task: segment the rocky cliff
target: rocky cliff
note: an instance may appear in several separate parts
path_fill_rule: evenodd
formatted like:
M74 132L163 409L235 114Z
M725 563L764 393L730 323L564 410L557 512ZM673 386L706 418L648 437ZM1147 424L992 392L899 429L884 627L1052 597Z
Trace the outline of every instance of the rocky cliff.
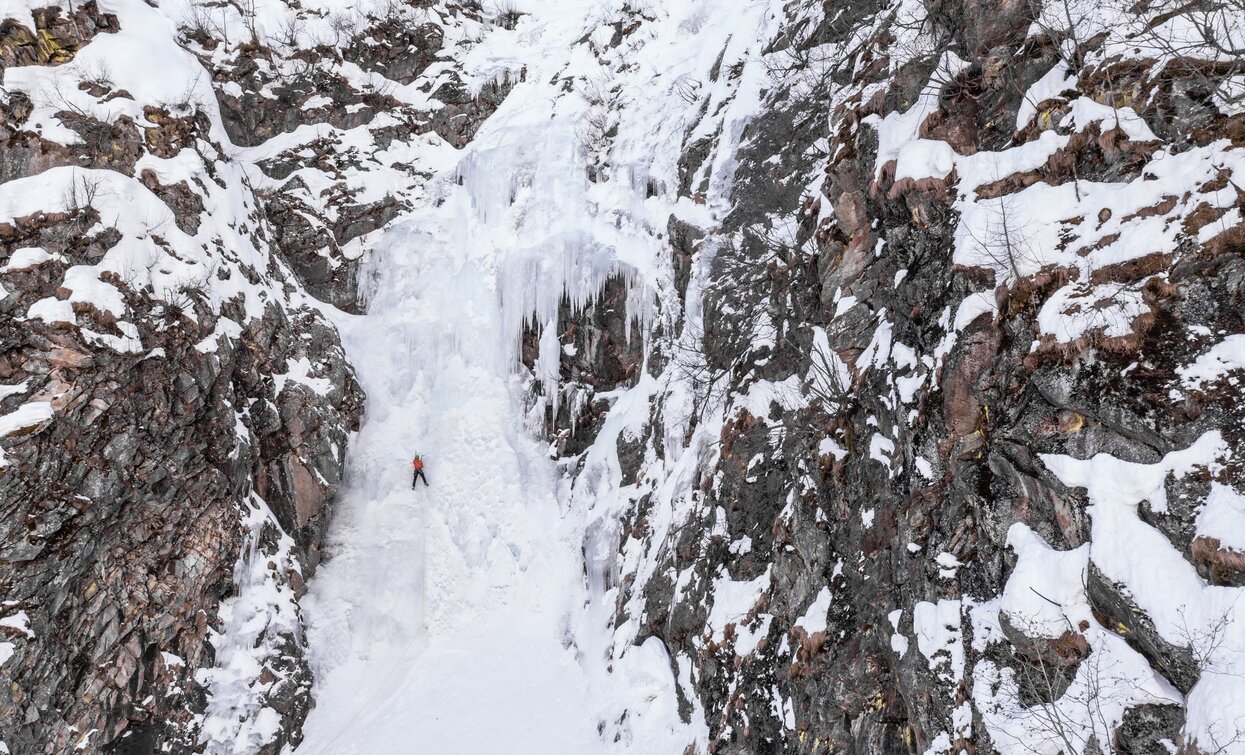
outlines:
M458 45L463 24L479 24L478 12L450 3L328 10L287 5L110 2L52 5L30 2L6 8L0 22L0 297L0 437L0 561L0 750L17 753L112 752L275 752L294 742L312 699L298 601L315 567L341 478L350 432L357 429L365 400L319 300L356 312L358 242L394 218L421 183L402 162L424 134L465 141L501 90L469 95L459 84L441 48Z
M616 369L625 350L609 349L626 318L601 319L610 291L580 313L560 313L562 408L545 410L582 507L617 498L604 530L618 545L604 580L615 612L615 654L656 637L669 654L689 725L702 716L708 752L1231 752L1243 746L1239 691L1241 540L1239 373L1244 118L1238 100L1240 7L966 3L792 3L777 13L759 56L734 62L726 48L687 97L700 114L722 112L708 91L742 99L755 68L765 77L761 106L734 148L729 127L688 129L680 143L679 183L655 189L672 197L655 321L633 375ZM634 387L608 412L590 398L601 385ZM620 22L638 38L662 16L640 12Z

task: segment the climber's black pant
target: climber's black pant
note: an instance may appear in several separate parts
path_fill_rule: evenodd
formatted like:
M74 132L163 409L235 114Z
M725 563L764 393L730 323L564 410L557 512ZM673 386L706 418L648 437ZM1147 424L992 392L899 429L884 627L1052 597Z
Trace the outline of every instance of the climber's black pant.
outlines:
M421 479L424 481L426 486L429 486L429 484L423 471L424 470L415 470L413 474L412 485L413 490L416 486L416 482Z

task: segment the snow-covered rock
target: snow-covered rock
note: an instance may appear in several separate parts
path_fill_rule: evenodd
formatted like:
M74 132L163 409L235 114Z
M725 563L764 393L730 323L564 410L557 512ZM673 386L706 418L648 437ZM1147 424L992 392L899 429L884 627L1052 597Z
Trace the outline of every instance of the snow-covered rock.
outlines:
M0 33L0 312L0 553L13 575L0 575L0 750L27 751L365 752L926 753L1245 752L1239 599L1245 586L1241 412L1244 154L1240 3L681 1L265 0L237 3L102 1L5 8ZM424 453L430 487L407 488L412 453Z

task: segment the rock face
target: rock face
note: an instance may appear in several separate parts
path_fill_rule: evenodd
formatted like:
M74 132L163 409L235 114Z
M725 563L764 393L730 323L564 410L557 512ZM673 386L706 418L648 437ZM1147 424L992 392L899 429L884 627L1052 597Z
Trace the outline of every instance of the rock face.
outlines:
M170 17L140 3L101 8L92 2L14 11L0 24L0 263L0 645L0 749L16 753L276 752L299 741L301 721L312 703L297 600L316 565L341 478L347 444L362 415L363 397L331 323L308 294L352 312L359 307L356 268L360 240L384 228L420 190L422 177L407 174L401 155L427 134L463 144L506 93L505 85L489 85L478 97L464 90L451 59L467 26L483 24L478 8L422 3L329 18L294 3L238 8L196 5ZM125 49L146 49L162 70L127 56ZM392 87L421 87L418 97L392 97Z
M669 652L691 717L704 715L710 753L1053 752L1097 746L1101 752L1215 752L1241 746L1240 710L1214 702L1233 641L1242 551L1210 537L1211 512L1240 511L1240 362L1230 354L1241 333L1241 187L1245 185L1245 119L1218 77L1239 72L1239 60L1217 59L1211 43L1174 60L1163 41L1181 15L1136 8L1115 21L1093 9L1060 19L1053 4L930 3L884 9L872 3L790 4L764 55L765 103L742 135L726 213L714 220L677 211L666 229L671 258L658 292L656 324L641 347L603 348L628 322L609 287L589 307L559 313L561 408L540 404L562 463L587 494L613 473L620 512L615 629L635 645L656 636ZM716 151L730 148L726 129L707 136L703 122L685 136L676 195L695 205L723 179ZM595 390L620 387L650 394L648 416L607 437L610 402L593 399ZM536 331L524 343L533 375L551 375ZM704 88L748 76L719 62ZM635 373L617 368L641 352L651 356ZM701 328L682 317L703 303ZM599 455L616 457L616 467L592 466ZM607 148L595 170L609 174Z
M569 457L583 453L593 442L610 405L609 401L597 395L633 385L642 367L642 326L628 305L628 283L620 274L609 278L588 302L578 308L565 296L560 303L556 325L556 354L542 355L541 330L530 326L523 333L522 364L535 375L541 375L546 360L557 366L528 387L538 398L531 410L539 419L534 424L538 430L553 437L558 454Z
M28 82L5 90L4 177L0 243L4 258L0 369L5 420L0 490L6 659L0 707L4 743L13 752L198 750L203 710L219 676L229 674L230 634L221 614L238 611L242 589L260 583L293 596L313 568L338 484L349 431L358 425L363 399L331 325L306 304L277 253L271 226L239 171L221 162L225 144L215 109L188 93L184 106L135 99L134 73L83 62L103 34L132 45L125 32L148 21L141 12L106 14L89 2L69 13L55 7L32 10L33 28L5 20L0 56L10 80ZM298 648L296 603L253 628L266 641L251 645L259 679L249 679L256 709L270 707L290 723L285 737L297 739L297 720L309 704L309 675ZM174 40L146 40L157 53L174 49Z

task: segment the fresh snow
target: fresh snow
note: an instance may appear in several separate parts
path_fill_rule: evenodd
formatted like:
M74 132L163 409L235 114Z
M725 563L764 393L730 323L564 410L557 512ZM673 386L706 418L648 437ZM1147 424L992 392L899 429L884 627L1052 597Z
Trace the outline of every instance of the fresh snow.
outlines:
M13 251L4 265L0 267L0 271L7 272L28 269L55 258L45 250L38 247L25 247Z
M796 620L795 625L801 627L808 633L824 632L827 628L828 613L832 600L832 594L829 586L823 586L802 617Z
M963 680L965 664L964 649L961 639L962 608L960 600L941 599L936 603L925 601L917 602L913 608L913 629L919 650L928 661L930 668L951 683Z
M1215 381L1231 371L1245 369L1245 335L1235 334L1227 337L1215 345L1208 351L1200 356L1191 364L1176 370L1183 383L1189 387L1196 388Z
M1027 90L1018 110L1016 124L1016 130L1024 129L1038 113L1038 106L1042 103L1059 95L1066 90L1072 90L1076 88L1076 77L1069 75L1067 64L1061 61Z
M32 432L49 422L55 413L51 402L45 401L36 401L23 404L13 411L0 416L0 438L22 432ZM0 469L9 464L4 450L0 447ZM9 385L3 388L10 389Z
M34 632L29 629L29 615L24 611L19 611L15 613L0 619L0 628L8 629L21 634L28 638L35 638Z
M894 179L898 181L906 178L919 180L927 177L946 178L955 168L956 156L950 145L941 140L915 139L901 146L896 157L897 163Z
M1203 508L1197 515L1195 536L1218 540L1221 548L1245 553L1245 496L1225 485L1213 482Z
M712 589L713 601L705 627L712 631L712 641L724 642L727 625L733 625L735 653L740 656L746 656L755 651L759 642L767 635L771 616L766 615L758 616L756 622L751 620L757 603L770 586L771 576L769 569L755 580L737 581L724 577L716 580Z
M909 648L909 640L900 632L899 627L904 612L903 609L896 609L888 613L888 619L891 624L894 631L891 636L890 645L893 651L897 653L898 657L901 659L905 656Z

